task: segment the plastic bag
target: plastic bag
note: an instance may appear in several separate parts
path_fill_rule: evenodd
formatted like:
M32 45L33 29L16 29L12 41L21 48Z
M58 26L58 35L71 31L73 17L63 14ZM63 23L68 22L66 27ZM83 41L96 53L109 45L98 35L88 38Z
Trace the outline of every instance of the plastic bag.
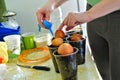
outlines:
M7 63L8 61L8 57L7 48L7 44L4 42L0 42L0 64L3 63Z

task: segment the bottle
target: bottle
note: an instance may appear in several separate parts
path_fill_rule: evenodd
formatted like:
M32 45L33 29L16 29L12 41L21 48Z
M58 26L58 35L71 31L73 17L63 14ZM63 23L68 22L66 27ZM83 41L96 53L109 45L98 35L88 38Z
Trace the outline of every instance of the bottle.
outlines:
M7 11L3 13L3 17L9 19L7 21L3 22L0 23L2 24L4 28L7 28L17 30L17 29L19 26L19 25L16 20L15 18L16 14L15 12L11 11L7 10L9 11Z
M8 19L8 20L0 23L0 35L1 33L0 37L0 41L4 41L3 38L4 36L11 35L15 34L20 35L20 31L21 33L20 28L20 27L15 18L16 13L12 11L6 11L3 13L3 17Z

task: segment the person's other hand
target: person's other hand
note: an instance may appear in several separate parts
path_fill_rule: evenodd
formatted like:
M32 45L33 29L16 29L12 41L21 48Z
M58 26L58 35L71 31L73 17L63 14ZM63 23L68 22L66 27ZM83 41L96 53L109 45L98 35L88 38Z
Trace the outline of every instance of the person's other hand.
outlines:
M45 27L42 23L44 19L48 21L50 20L50 15L53 11L52 7L48 6L50 5L46 5L42 7L43 8L38 9L36 13L38 22L39 23L41 27L45 28Z
M89 17L87 13L87 12L80 13L70 12L65 18L61 24L58 29L62 29L65 25L66 27L67 32L69 30L80 24L87 22L89 22Z

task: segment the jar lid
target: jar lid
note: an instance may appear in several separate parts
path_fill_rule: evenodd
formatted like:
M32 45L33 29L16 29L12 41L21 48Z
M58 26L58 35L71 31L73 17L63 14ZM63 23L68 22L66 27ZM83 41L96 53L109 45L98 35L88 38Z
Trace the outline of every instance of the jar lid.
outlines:
M6 11L3 13L3 17L11 17L16 15L16 13L12 11L8 11L10 10Z
M18 58L19 61L23 63L35 63L39 62L40 63L44 62L49 59L51 58L49 48L47 47L41 47L39 48L35 48L28 50L23 51Z

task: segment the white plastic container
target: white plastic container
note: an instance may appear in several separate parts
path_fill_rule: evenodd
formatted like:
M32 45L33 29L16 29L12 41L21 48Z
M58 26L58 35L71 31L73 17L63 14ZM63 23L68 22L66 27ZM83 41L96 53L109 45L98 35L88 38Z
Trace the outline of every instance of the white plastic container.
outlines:
M38 34L34 37L34 40L37 48L40 47L44 47L51 44L52 35L51 37L50 33L40 33Z
M10 35L6 36L3 38L7 45L8 49L9 52L15 54L19 55L21 50L20 43L21 43L20 40L21 36L19 35Z

